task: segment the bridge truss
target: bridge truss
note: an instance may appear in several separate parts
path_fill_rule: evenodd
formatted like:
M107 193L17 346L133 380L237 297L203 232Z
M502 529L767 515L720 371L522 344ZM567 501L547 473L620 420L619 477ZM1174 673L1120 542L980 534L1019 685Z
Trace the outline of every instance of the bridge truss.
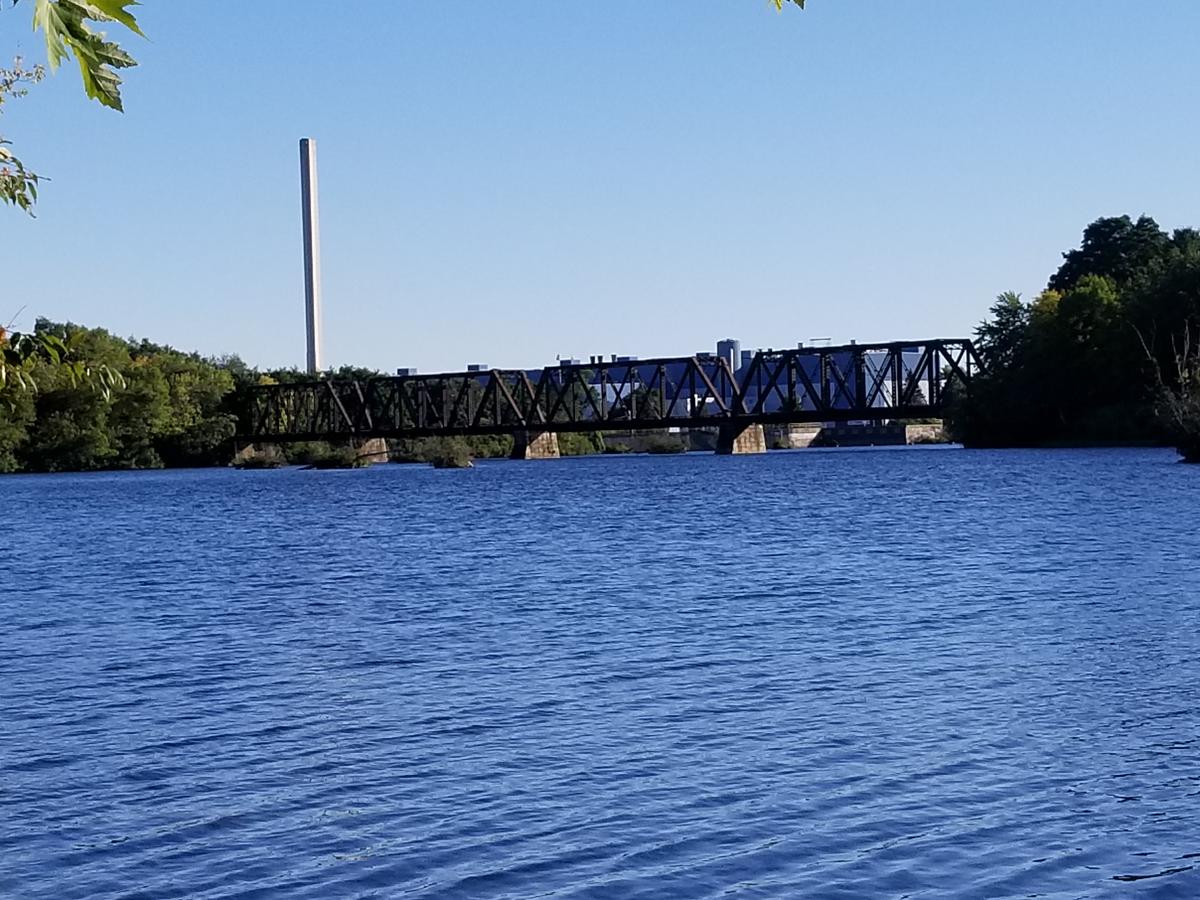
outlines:
M561 365L530 371L496 369L485 371L306 382L253 386L240 399L238 439L245 442L275 442L556 432L704 427L797 422L838 422L941 417L955 391L966 391L982 366L971 342L965 339L934 340L761 351L736 373L725 359L701 356Z

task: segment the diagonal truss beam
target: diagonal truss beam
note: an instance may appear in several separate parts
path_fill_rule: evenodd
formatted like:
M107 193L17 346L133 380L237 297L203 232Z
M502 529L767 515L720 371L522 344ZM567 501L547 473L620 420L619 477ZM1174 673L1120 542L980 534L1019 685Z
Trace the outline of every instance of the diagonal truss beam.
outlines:
M238 439L258 442L371 437L413 437L461 434L495 434L536 427L572 431L678 426L709 427L721 420L780 422L887 418L892 415L942 414L946 385L952 380L968 388L983 368L973 343L961 338L760 352L737 374L725 360L708 357L678 357L554 366L535 371L507 370L252 386L238 399Z

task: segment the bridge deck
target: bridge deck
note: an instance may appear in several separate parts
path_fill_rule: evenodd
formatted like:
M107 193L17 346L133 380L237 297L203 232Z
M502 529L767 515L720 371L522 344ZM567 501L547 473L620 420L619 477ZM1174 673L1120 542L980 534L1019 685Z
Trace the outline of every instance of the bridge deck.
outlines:
M523 431L575 432L798 422L835 422L940 417L956 390L967 390L981 366L973 345L966 338L762 351L736 373L724 359L705 356L677 357L552 366L539 370L494 370L255 386L242 399L237 438L244 442L265 442L505 434Z

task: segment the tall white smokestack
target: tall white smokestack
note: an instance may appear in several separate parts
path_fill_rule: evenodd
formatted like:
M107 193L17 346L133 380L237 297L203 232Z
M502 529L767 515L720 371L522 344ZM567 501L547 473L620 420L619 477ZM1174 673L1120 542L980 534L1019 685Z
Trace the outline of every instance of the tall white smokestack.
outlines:
M315 141L305 137L300 142L304 259L307 343L306 365L309 374L317 374L322 370L321 347L321 297L318 183Z

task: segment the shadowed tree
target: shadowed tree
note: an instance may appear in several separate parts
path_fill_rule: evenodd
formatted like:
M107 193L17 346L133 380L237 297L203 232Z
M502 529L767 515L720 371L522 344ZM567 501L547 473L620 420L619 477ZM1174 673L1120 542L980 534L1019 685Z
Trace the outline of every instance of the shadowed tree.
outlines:
M1171 240L1152 218L1143 215L1135 222L1128 216L1097 219L1085 229L1081 246L1064 254L1064 261L1058 270L1050 279L1048 288L1058 291L1067 291L1084 275L1095 275L1110 278L1117 286L1124 286L1165 254Z

